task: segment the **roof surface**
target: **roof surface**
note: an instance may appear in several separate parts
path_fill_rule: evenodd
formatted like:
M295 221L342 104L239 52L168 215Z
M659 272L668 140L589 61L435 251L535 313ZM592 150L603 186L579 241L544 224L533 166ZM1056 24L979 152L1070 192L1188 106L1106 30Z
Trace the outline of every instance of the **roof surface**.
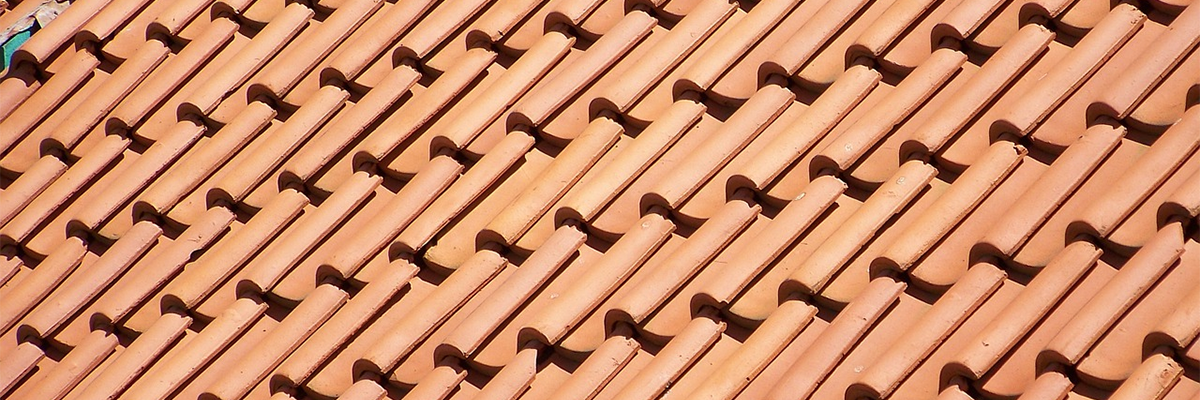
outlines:
M78 0L21 40L0 86L0 399L176 398L641 399L1198 399L1200 390L1200 3L1187 0L624 0ZM25 21L48 0L0 1L0 29Z

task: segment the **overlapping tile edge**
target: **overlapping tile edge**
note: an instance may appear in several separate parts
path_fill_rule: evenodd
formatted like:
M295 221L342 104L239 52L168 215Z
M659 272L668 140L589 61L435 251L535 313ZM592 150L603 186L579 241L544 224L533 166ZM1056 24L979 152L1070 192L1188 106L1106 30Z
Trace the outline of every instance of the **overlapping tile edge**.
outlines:
M847 398L1196 399L1200 392L1200 5L1190 1L812 0L499 0L77 0L19 47L0 85L0 398L71 398L746 399ZM42 2L0 1L0 27L8 27Z

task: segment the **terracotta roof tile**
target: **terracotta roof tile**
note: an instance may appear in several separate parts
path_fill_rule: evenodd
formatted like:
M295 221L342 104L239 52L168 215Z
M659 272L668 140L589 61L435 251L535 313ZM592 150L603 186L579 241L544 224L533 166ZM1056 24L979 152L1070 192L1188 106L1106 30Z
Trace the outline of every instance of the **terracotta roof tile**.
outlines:
M22 322L23 329L34 335L44 338L49 337L73 316L99 295L154 245L161 234L161 228L147 221L138 223L125 235L126 239L117 242L102 256L79 274L71 274L48 298L55 299L40 304L25 317Z
M97 45L101 42L105 42L102 46L98 46L105 57L111 57L120 60L128 59L137 49L140 42L147 38L142 35L148 25L157 14L170 7L170 4L153 3L146 0L115 0L89 20L75 35L75 42L86 45Z
M93 54L82 52L76 55L69 68L58 72L27 99L0 123L4 133L3 138L4 149L8 149L32 131L35 126L59 107L69 100L69 94L78 89L91 77L100 62Z
M974 214L976 207L1001 184L1017 165L1024 153L1023 149L1006 142L997 142L989 151L984 158L961 174L938 199L924 211L919 220L909 226L907 231L882 254L873 265L892 267L911 272L915 284L927 288L945 289L957 280L958 276L965 272L964 266L959 263L947 263L931 262L928 257L940 250L954 247L941 243L949 237L968 235L967 230L954 228L964 226L963 221ZM977 232L974 239L979 240Z
M0 392L7 394L10 393L31 370L36 367L38 362L44 357L44 353L39 349L37 345L30 342L25 342L14 348L10 349L6 349L6 359L11 361L5 363L3 374L4 380L0 382Z
M133 130L136 137L156 140L163 133L157 132L143 132L151 129L134 129L141 127L145 119L165 100L185 83L188 77L193 75L225 45L232 40L236 25L227 19L220 19L215 22L224 26L205 30L204 34L191 41L176 55L170 58L131 93L129 98L112 111L106 123L108 129L117 131L124 130Z
M1200 153L1195 148L1198 7L1187 1L774 1L438 1L119 0L74 3L20 46L0 86L0 359L0 398L572 398L1164 398L1198 395L1197 298ZM0 13L0 26L8 27L41 4L25 0Z

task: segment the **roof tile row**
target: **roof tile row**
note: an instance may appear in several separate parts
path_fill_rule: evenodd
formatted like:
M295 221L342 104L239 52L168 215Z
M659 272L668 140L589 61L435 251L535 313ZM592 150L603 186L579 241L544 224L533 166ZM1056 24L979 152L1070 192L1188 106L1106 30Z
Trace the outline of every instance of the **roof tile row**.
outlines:
M0 397L25 398L741 398L1187 398L1200 395L1198 340L1200 129L1200 8L1187 1L634 1L179 1L78 1L19 48L0 85L0 372ZM38 2L26 0L0 11L6 27Z

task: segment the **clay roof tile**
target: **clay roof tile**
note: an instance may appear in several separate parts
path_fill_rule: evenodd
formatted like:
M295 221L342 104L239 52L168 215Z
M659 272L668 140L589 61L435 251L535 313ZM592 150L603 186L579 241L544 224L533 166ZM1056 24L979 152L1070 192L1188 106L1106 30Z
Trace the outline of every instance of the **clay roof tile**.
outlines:
M0 82L0 297L0 352L9 355L0 376L0 397L358 398L901 398L1188 397L1197 390L1195 323L1197 153L1191 135L1196 75L1195 5L1173 0L1118 5L1099 0L795 2L503 0L499 2L210 0L167 2L123 0L73 4L52 21L43 15ZM41 2L28 0L0 15L1 27L27 16Z

